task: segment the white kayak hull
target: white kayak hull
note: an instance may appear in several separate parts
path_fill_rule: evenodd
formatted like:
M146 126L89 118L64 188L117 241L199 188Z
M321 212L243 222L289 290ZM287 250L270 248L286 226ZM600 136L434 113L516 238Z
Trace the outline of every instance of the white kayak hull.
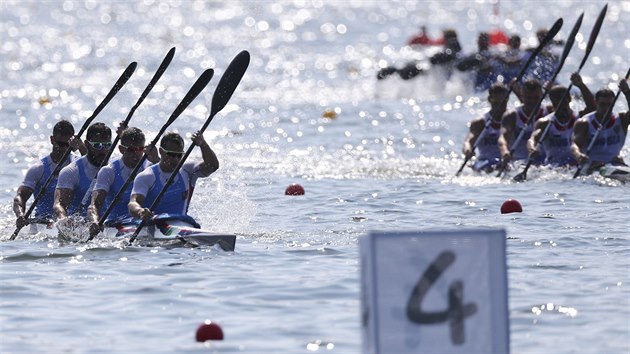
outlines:
M599 174L604 177L614 179L621 181L626 182L630 181L630 166L629 166L607 164L599 169Z
M142 228L138 236L138 240L159 241L177 241L188 242L197 245L205 245L209 246L218 245L225 251L235 251L236 235L228 233L214 232L195 227L187 222L179 220L170 220L159 225L150 225ZM106 237L122 238L128 239L133 235L136 230L136 225L123 225L116 227L109 227L105 228L104 233Z
M217 245L226 251L235 251L236 235L229 233L204 230L190 217L168 216L161 218L157 218L147 226L143 227L137 238L138 243L146 241L151 243L158 242L171 242L175 241L197 245L212 246ZM33 235L38 234L68 240L79 241L88 239L88 224L81 218L75 219L69 218L56 224L52 222L45 223L41 221L31 223L22 229L20 234L25 236L27 234ZM97 238L101 237L122 240L129 240L136 230L136 223L128 223L105 228Z

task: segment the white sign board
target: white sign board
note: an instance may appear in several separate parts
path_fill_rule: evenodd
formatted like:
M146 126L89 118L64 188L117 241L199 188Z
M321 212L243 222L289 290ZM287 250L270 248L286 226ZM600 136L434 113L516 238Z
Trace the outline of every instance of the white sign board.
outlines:
M504 230L455 230L447 231L372 233L360 239L361 264L363 353L509 353L509 324L507 294L507 280Z

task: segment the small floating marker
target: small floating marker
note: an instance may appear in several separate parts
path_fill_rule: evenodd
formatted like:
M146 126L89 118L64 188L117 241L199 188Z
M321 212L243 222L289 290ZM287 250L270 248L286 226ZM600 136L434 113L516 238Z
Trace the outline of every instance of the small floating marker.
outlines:
M337 118L338 114L337 109L327 109L323 112L322 117L330 119L334 119Z
M208 340L223 340L224 338L223 332L220 326L216 323L209 320L205 320L198 328L196 334L196 342L204 342Z
M38 99L38 103L43 106L44 105L49 104L53 101L47 96L43 96Z
M289 195L294 196L299 195L303 195L306 193L305 192L304 188L300 185L296 183L292 183L292 184L288 186L285 190L285 195Z
M505 214L517 212L522 212L523 210L521 204L516 200L512 199L508 199L502 204L501 209L501 214Z

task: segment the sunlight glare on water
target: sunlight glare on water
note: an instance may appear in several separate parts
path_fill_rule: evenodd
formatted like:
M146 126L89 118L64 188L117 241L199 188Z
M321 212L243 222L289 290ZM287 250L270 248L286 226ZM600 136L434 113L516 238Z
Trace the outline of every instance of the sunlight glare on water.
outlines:
M7 0L0 2L0 115L0 190L4 193L0 209L0 312L0 352L200 352L361 352L360 271L358 240L370 231L506 228L511 352L520 353L618 353L630 351L629 196L627 183L599 176L572 178L573 170L532 167L525 183L512 181L521 165L508 172L508 178L474 174L469 168L455 178L470 120L488 111L487 93L473 91L468 75L432 67L427 59L439 49L414 50L404 44L423 24L434 39L445 29L455 29L465 53L474 52L478 33L496 28L521 35L523 48L537 45L536 31L563 17L564 24L556 39L565 40L581 12L585 19L557 81L567 85L571 73L578 70L596 18L606 1L365 1L361 0L273 1L61 1ZM129 81L95 119L113 128L123 121L151 79L165 54L175 46L175 58L130 120L152 140L200 74L210 67L216 71L211 82L168 129L184 135L186 143L210 115L213 93L232 58L243 49L251 52L250 66L227 106L213 119L204 136L219 158L220 170L197 183L189 211L206 229L237 234L236 252L223 252L217 247L189 248L178 243L127 246L126 240L98 238L86 244L58 237L57 232L21 233L15 241L8 240L16 225L12 201L28 167L50 151L49 132L59 119L69 119L77 131L104 98L127 65L136 60L139 66ZM606 86L617 92L619 80L629 68L630 1L612 1L592 52L580 73L592 92ZM411 59L430 72L411 80L376 80L377 71L390 65L401 67ZM226 340L202 344L194 341L195 328L207 318L222 324ZM524 212L501 216L499 208L507 198L519 199ZM284 190L293 182L305 188L304 196L284 196ZM629 110L623 96L616 102L615 113ZM571 107L582 110L585 102L576 94ZM630 148L626 143L620 154L628 161ZM571 338L558 349L558 338ZM507 106L512 109L517 101L513 96ZM190 158L200 159L197 148Z

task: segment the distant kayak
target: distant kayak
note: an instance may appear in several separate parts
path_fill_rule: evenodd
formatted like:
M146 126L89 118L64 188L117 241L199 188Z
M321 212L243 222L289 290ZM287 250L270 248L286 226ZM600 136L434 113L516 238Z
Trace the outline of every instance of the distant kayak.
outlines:
M450 80L456 76L460 78L476 91L485 91L496 81L508 82L515 78L522 67L527 61L531 53L525 50L514 52L505 52L491 51L466 55L459 53L450 55L439 51L434 47L430 47L417 51L410 47L406 47L398 53L394 64L382 67L375 73L378 81L410 80L425 76L446 81ZM558 64L558 56L548 51L536 57L524 75L524 80L535 78L542 82L548 81L553 75L554 71Z

